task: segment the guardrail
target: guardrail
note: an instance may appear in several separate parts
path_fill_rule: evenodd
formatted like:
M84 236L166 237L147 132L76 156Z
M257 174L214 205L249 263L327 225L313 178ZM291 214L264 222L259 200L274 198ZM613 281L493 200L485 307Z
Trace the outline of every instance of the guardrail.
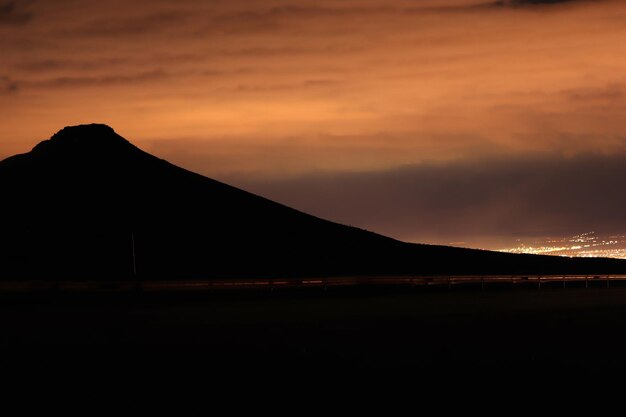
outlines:
M0 281L0 293L41 292L130 292L134 291L151 292L184 291L199 291L253 289L304 288L316 288L381 286L434 287L446 287L450 289L458 286L483 288L504 285L542 288L545 285L566 287L575 283L588 289L590 285L610 287L612 282L626 282L626 275L496 275L440 276L359 276L312 278L221 279L201 280L108 281L96 280L39 281Z

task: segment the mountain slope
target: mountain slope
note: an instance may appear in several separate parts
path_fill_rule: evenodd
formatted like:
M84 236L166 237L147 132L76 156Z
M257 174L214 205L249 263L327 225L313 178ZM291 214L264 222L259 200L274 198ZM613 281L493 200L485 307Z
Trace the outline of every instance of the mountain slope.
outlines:
M626 272L626 263L612 260L589 260L503 254L483 251L404 243L366 231L326 221L180 168L138 149L105 125L82 125L65 128L26 154L17 155L0 162L1 214L4 224L0 240L0 279L61 277L68 278L126 278L134 274L132 254L134 240L137 275L146 278L182 279L239 276L328 276L362 274L541 273L561 272L584 273Z

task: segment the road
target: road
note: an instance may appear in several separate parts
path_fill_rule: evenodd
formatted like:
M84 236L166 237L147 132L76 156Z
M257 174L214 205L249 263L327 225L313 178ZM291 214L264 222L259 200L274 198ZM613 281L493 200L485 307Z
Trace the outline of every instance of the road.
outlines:
M626 275L487 275L483 276L361 276L339 277L289 278L264 278L193 280L130 280L126 281L114 280L66 280L56 281L34 280L10 280L0 281L0 293L39 292L57 291L62 292L129 292L133 291L156 292L181 291L263 290L320 288L326 290L330 288L347 287L478 287L485 289L495 287L519 287L540 288L548 286L577 287L592 287L617 285L626 282Z

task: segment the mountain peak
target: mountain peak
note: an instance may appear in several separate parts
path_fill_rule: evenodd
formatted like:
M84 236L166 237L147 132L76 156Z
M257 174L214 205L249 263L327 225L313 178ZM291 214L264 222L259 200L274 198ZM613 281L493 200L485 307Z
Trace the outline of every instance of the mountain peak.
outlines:
M81 136L90 135L96 135L100 137L105 136L117 136L113 128L105 124L91 123L93 124L86 124L70 126L66 126L51 137L51 140L75 140Z
M96 152L100 154L113 154L131 148L135 148L132 144L118 134L107 124L85 124L65 127L56 133L49 139L42 142L33 148L33 153L61 153L65 154L74 153L87 153Z

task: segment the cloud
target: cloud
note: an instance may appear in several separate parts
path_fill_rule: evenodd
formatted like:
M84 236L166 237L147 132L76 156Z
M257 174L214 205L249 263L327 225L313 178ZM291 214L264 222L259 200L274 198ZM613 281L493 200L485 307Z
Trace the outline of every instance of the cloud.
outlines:
M27 2L0 0L3 18L31 12L28 26L4 25L0 29L0 74L11 77L1 81L4 96L18 88L25 92L0 103L0 149L29 149L33 140L47 136L64 125L102 119L140 143L173 140L163 157L178 155L176 162L208 173L239 173L262 176L291 176L323 170L363 171L386 170L402 165L452 161L508 153L551 152L555 155L575 155L586 152L621 153L626 146L626 104L624 47L626 7L625 1L502 2L494 7L495 0L298 0L203 1L199 0L112 0L105 2L65 0Z
M28 84L29 87L41 87L68 88L97 86L103 86L124 85L141 83L158 80L168 77L167 73L160 69L156 69L140 73L112 75L94 76L57 77L34 82Z
M89 60L49 58L39 59L27 58L27 59L16 64L15 68L21 71L28 72L72 71L94 70L118 65L127 62L127 60L119 58Z
M593 1L594 0L499 0L491 4L497 6L521 7L526 6L537 6L556 5L568 3L577 3Z
M34 15L30 12L23 10L23 4L30 3L30 1L8 0L2 0L0 3L0 25L7 24L22 24L28 22Z
M335 88L342 85L340 81L328 79L320 79L318 80L307 80L297 83L290 84L286 83L280 84L262 85L242 84L235 86L233 90L240 93L257 93L278 92L285 91L287 92L296 90L300 91L305 90L311 90Z
M183 11L171 9L158 12L128 17L102 18L90 21L75 29L70 31L71 34L81 33L88 36L111 37L121 37L137 35L158 31L160 33L173 28L184 27L185 22L190 18L189 14Z
M565 97L573 103L582 104L587 106L599 104L612 105L616 104L622 109L626 109L626 83L613 83L608 85L594 88L584 88L570 89L562 92Z
M626 155L608 156L587 154L572 158L556 158L552 155L467 161L455 164L411 166L387 171L354 173L328 173L281 180L234 180L235 184L256 193L279 201L306 212L406 240L440 242L495 236L538 236L554 234L574 234L591 230L611 232L626 231L626 219L623 214L626 198L623 187L626 182Z
M0 76L0 94L10 94L14 93L18 91L19 87L18 83L7 76Z
M330 55L334 54L338 55L363 51L363 47L350 46L344 45L329 45L325 46L297 46L273 48L261 46L226 50L219 51L220 54L227 56L235 56L258 57L262 58L288 56L311 55Z
M253 10L239 12L228 15L229 19L247 21L251 18L258 19L288 19L299 18L312 19L328 17L339 17L362 15L376 15L399 11L399 8L383 5L355 7L353 6L338 6L298 5L284 5Z

